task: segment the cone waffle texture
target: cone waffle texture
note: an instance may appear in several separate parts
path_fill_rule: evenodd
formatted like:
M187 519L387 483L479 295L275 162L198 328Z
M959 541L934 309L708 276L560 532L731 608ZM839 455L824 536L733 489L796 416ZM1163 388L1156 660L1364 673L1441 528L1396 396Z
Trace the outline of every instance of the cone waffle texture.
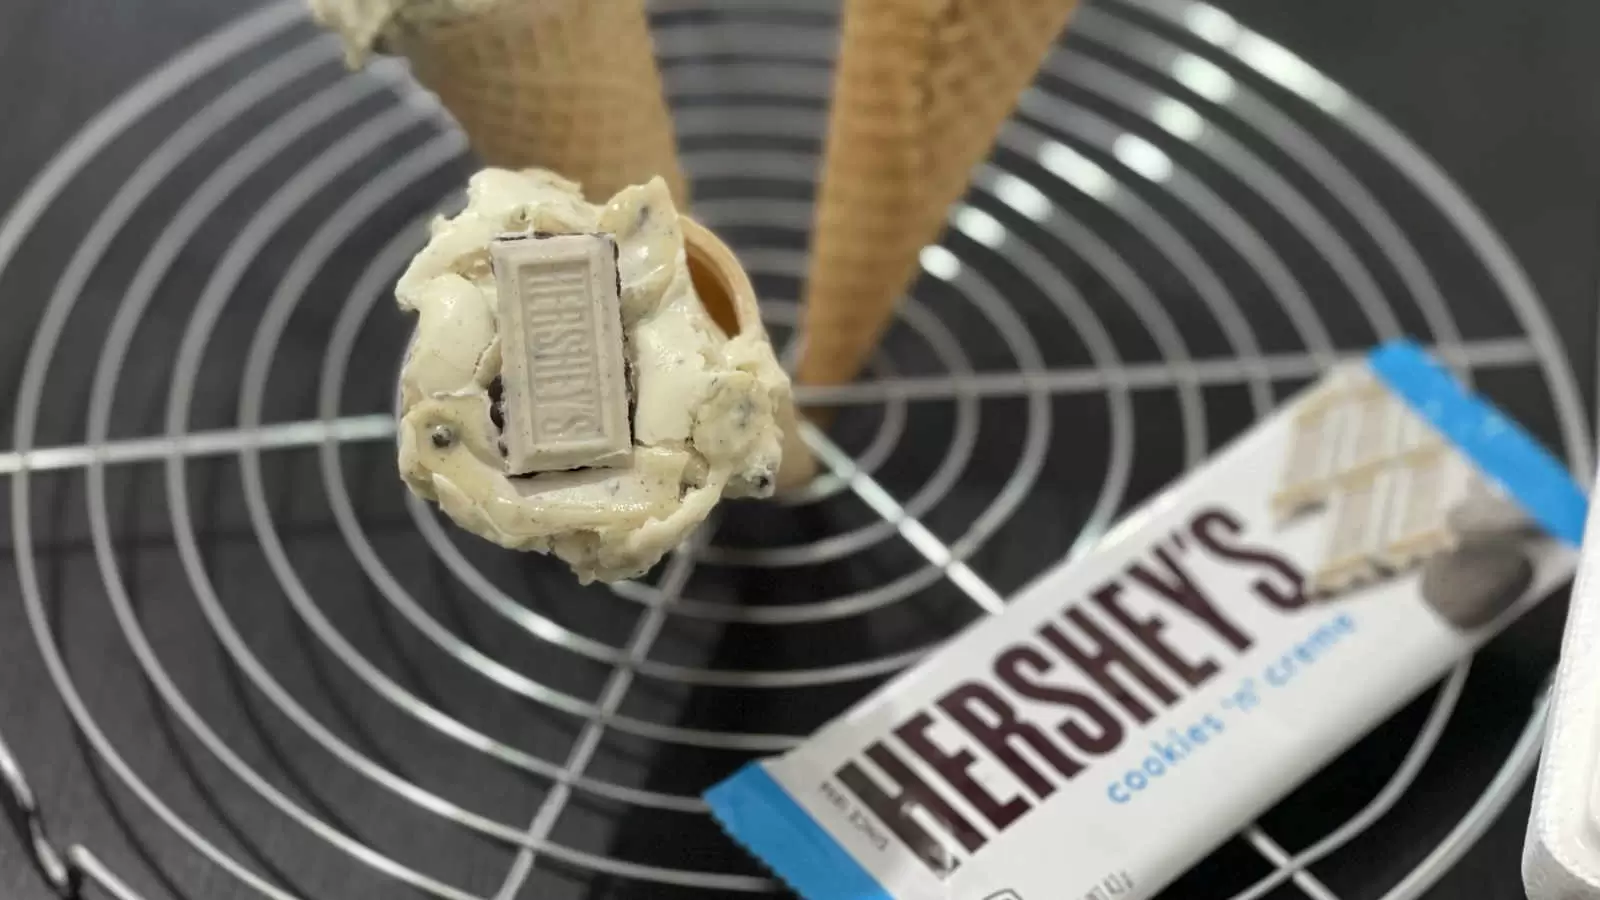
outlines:
M589 200L605 199L628 185L645 183L657 174L667 181L677 205L687 207L688 196L642 0L501 0L486 7L445 20L394 30L385 44L410 59L416 78L436 93L463 128L476 151L488 165L511 168L543 167L581 183Z
M842 44L835 80L823 175L815 221L805 317L806 342L798 377L806 384L838 384L854 379L876 346L901 294L915 277L921 248L939 239L949 206L965 193L973 167L981 162L1076 6L1075 0L845 0Z
M727 334L758 334L766 341L766 333L755 288L732 250L707 229L690 218L680 218L691 273L698 269L705 274L695 278L696 289L712 317ZM791 394L785 392L775 412L776 421L782 432L782 460L776 476L776 490L789 493L810 483L816 473L816 461L799 432L799 422Z

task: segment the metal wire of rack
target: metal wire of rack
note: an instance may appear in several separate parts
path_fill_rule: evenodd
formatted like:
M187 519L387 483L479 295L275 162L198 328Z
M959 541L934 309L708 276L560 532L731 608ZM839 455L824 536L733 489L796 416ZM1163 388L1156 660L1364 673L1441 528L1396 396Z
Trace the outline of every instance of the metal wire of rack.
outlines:
M508 662L464 636L396 560L393 542L371 530L347 452L385 448L394 431L380 394L351 387L392 377L393 366L370 366L376 309L467 164L464 141L432 99L389 62L356 76L336 72L338 50L287 0L242 17L159 68L86 125L37 177L0 226L0 277L16 264L28 234L112 144L153 121L172 122L102 203L59 269L18 388L12 450L0 454L25 612L53 688L96 761L187 849L231 877L215 896L311 897L187 814L143 773L105 710L92 708L58 626L39 553L42 479L57 473L81 479L96 581L139 681L214 770L369 880L444 898L561 896L541 871L711 895L775 890L754 868L703 866L692 835L664 862L625 857L613 839L562 838L563 826L591 801L609 823L639 814L704 818L693 791L661 789L602 760L613 739L676 748L725 762L791 747L805 730L736 730L645 714L641 688L813 697L831 709L913 662L962 622L1003 608L1003 594L1040 567L996 577L992 546L1017 540L1016 521L1053 479L1052 448L1084 438L1060 410L1063 397L1103 402L1104 466L1055 555L1081 553L1147 485L1136 463L1142 397L1167 393L1179 472L1232 433L1213 419L1219 391L1248 418L1266 413L1283 385L1306 379L1367 340L1422 332L1462 374L1529 369L1544 382L1563 449L1577 472L1591 470L1590 431L1571 367L1536 294L1502 241L1434 163L1371 109L1283 47L1195 0L1116 0L1084 9L952 217L952 238L924 253L925 277L868 381L833 389L800 388L801 402L876 413L858 428L806 434L827 472L797 499L728 513L756 530L834 503L852 506L801 542L747 542L718 527L674 554L656 578L614 586L622 625L586 632L545 596L509 589L419 501L407 500L405 553L430 555L501 631L596 673L582 690ZM728 235L759 280L776 334L793 330L809 203L836 27L829 2L774 7L754 0L664 0L656 5L659 44L691 175L703 186L697 217ZM480 836L506 853L504 870L466 880L439 875L412 853L384 849L233 745L140 604L108 486L119 471L159 466L176 566L222 661L323 766L345 770L407 815ZM400 718L484 765L540 783L534 806L518 820L486 813L391 762L382 749L334 727L265 648L223 584L226 573L196 522L193 467L215 458L237 460L248 538L306 640ZM475 686L570 718L570 744L530 750L371 656L299 557L271 488L274 455L311 452L336 544L425 652L448 661ZM1269 870L1230 896L1256 900L1288 886L1315 900L1341 898L1311 869L1392 811L1430 758L1463 695L1471 662L1461 663L1434 695L1405 753L1367 801L1293 852L1257 824L1241 836ZM675 628L817 635L905 607L953 599L966 610L866 656L784 667L727 666L667 650ZM143 898L85 843L55 840L16 757L0 742L0 797L52 890L71 898L89 884L120 900ZM1474 843L1532 769L1545 709L1539 702L1479 797L1405 875L1370 896L1418 898ZM894 543L914 560L874 568L842 593L772 603L737 587L749 573L827 573L883 552ZM319 326L326 344L281 388L284 349L308 340L297 324L325 269L367 231L362 267ZM238 387L226 413L198 401L238 298L273 242L284 243L249 330L230 337ZM80 440L62 440L43 419L65 345L88 361L88 412ZM159 432L129 434L119 396L155 354L167 353ZM108 267L118 284L99 345L72 332L78 307ZM896 463L934 403L946 412L920 484L905 484ZM1491 301L1508 314L1514 333L1468 338L1459 319ZM167 289L193 253L206 256L197 295ZM253 197L237 233L214 239L211 224L243 196ZM166 189L178 197L148 234L129 226ZM1480 296L1456 300L1456 265L1481 273ZM975 461L1002 439L1005 470L978 478ZM174 301L182 314L155 349L146 333ZM1011 430L994 438L989 403L1006 403ZM1349 322L1329 323L1327 296L1339 297ZM1421 215L1456 248L1418 235ZM1389 199L1397 183L1413 195L1399 213ZM224 153L212 145L225 133L244 137ZM414 198L411 213L395 215L395 197Z

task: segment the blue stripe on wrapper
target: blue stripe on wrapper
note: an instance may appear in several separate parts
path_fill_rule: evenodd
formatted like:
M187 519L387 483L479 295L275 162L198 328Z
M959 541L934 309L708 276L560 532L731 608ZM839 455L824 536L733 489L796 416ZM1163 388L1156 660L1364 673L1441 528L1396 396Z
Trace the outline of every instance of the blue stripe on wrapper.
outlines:
M759 762L749 764L704 794L712 813L723 829L764 862L805 900L893 900L880 884L778 784Z
M1507 491L1549 534L1575 547L1582 541L1587 505L1584 494L1564 466L1516 424L1486 402L1472 394L1417 345L1407 340L1385 344L1368 354L1370 368L1383 383L1460 450L1470 461Z

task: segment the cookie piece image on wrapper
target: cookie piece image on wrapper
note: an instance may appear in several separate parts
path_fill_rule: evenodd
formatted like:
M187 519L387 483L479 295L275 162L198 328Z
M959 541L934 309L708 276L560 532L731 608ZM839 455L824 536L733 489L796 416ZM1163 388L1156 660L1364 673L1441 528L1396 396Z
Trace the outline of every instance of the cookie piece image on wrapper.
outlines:
M1519 600L1534 577L1533 564L1526 550L1526 542L1538 534L1537 525L1518 504L1477 482L1462 500L1448 510L1445 520L1456 543L1452 549L1435 554L1424 564L1419 593L1428 606L1455 627L1464 630L1476 629L1492 622Z
M1492 622L1519 600L1532 582L1534 575L1533 564L1524 550L1516 544L1464 544L1453 550L1434 555L1423 567L1420 594L1426 604L1453 626L1463 630L1475 629Z

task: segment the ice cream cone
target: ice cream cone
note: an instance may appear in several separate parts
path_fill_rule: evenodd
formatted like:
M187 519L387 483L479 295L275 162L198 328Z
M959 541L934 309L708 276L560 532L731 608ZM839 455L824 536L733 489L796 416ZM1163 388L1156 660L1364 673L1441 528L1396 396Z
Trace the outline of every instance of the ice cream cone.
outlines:
M713 320L728 335L753 333L764 335L765 329L761 319L758 299L748 276L730 249L710 231L687 217L679 219L683 233L686 256L696 292ZM798 422L791 395L786 393L775 415L783 434L783 457L776 479L776 490L783 492L805 485L815 474L815 460L799 435Z
M467 134L473 147L488 165L508 168L545 167L582 184L590 201L603 200L627 185L643 183L658 175L666 180L679 207L688 208L688 195L643 0L458 0L459 12L414 22L397 19L381 36L383 48L407 56L418 80L436 93Z
M916 276L921 249L939 239L949 206L965 193L972 168L981 162L1076 6L1076 0L845 0L841 51L836 72L823 173L813 232L799 379L804 384L829 385L852 381L870 356L893 315L898 298Z

